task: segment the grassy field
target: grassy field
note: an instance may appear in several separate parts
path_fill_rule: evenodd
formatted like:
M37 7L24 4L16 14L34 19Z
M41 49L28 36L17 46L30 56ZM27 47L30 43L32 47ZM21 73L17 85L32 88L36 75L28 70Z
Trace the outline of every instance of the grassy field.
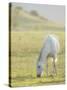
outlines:
M37 31L31 30L33 31L11 31L11 86L15 87L16 86L28 86L32 85L30 86L42 85L57 84L64 83L65 79L65 42L64 31L54 30L56 31L40 31L42 30ZM61 47L60 51L61 53L62 54L58 55L58 62L56 63L57 69L57 76L53 77L51 75L50 71L52 67L51 68L51 64L50 59L48 63L49 63L49 74L48 78L46 77L45 66L44 67L44 74L41 78L37 78L36 75L36 64L38 57L40 53L40 51L43 45L43 39L45 39L45 37L49 34L54 34L58 36L60 43L60 49Z

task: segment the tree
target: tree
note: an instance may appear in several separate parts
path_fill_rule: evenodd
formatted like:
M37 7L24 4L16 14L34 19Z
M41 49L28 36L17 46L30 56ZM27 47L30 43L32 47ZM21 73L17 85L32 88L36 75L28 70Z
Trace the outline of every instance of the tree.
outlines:
M34 10L33 9L30 13L35 16L39 16L38 15L37 11Z
M19 6L16 6L15 9L18 10L23 10L23 7Z

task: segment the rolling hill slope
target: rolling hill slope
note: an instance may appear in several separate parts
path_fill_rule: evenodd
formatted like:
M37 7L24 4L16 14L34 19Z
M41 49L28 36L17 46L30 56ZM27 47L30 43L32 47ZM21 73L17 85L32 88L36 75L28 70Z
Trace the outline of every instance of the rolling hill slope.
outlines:
M52 29L62 29L65 27L62 25L58 24L51 21L46 18L41 17L39 16L35 16L26 11L21 8L19 8L12 6L11 11L11 30L39 30Z

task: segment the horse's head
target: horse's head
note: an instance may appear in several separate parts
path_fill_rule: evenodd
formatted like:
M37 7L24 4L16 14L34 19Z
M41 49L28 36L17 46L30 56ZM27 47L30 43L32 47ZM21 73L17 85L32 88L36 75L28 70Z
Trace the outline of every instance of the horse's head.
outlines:
M43 70L43 69L42 65L38 64L37 67L37 77L41 77Z

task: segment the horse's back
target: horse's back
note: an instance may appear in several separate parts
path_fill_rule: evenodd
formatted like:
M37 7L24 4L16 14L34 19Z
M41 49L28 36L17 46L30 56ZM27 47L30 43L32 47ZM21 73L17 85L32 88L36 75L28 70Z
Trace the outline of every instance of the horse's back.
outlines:
M51 53L58 53L59 51L59 40L54 36L50 35L46 38L45 45L46 51L50 52Z

